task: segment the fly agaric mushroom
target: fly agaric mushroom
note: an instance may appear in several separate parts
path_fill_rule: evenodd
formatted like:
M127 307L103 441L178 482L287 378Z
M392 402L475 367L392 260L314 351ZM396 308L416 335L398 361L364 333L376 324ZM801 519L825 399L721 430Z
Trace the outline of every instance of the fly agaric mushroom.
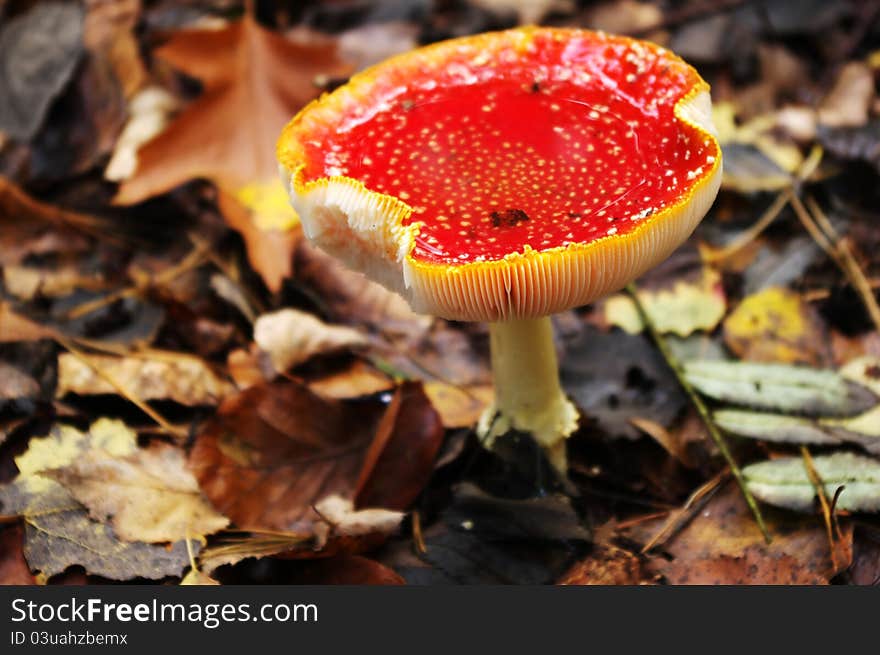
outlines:
M286 127L277 146L280 169L308 238L324 250L406 298L415 311L460 321L488 321L496 401L479 425L487 441L513 428L532 433L558 468L565 470L565 440L576 428L579 414L561 389L549 315L590 302L620 288L665 258L690 235L715 199L721 179L721 154L711 121L709 88L694 69L672 53L647 42L582 30L529 27L450 40L397 56L358 74L345 85L307 105Z

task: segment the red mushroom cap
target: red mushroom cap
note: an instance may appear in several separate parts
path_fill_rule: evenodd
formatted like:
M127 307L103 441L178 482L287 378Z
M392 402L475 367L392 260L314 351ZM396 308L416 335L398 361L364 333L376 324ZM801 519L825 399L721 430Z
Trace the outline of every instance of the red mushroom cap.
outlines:
M393 58L352 78L348 84L310 104L287 125L277 146L282 172L308 236L322 248L406 297L416 310L457 320L496 320L542 316L591 301L622 286L668 256L692 232L713 201L721 181L721 151L712 129L708 86L692 67L661 47L633 39L580 30L530 27L446 41Z

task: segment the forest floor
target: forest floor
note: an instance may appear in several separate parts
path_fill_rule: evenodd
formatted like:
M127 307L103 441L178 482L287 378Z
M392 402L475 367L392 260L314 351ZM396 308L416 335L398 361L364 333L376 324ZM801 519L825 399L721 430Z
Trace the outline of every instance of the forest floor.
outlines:
M875 584L880 578L880 359L880 96L880 1L394 0L267 1L11 0L0 5L0 412L0 584L88 584L123 581L200 584L476 584ZM432 41L530 23L597 29L653 40L682 56L710 83L724 162L723 189L694 236L667 261L638 280L635 295L622 293L554 317L563 386L584 413L578 430L568 441L568 479L558 477L528 435L509 433L487 452L472 428L492 396L487 327L415 315L401 298L353 273L308 244L277 177L274 144L285 122L306 103L366 66Z

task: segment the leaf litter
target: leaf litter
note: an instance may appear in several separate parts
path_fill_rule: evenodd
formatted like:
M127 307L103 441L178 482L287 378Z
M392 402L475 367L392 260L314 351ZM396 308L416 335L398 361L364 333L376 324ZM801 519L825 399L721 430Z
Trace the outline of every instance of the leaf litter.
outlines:
M880 440L876 238L879 103L873 81L880 42L857 24L848 2L817 2L810 12L786 2L724 10L616 0L585 8L574 2L493 1L381 5L364 12L362 3L318 3L257 18L242 5L206 1L183 12L169 3L13 4L0 33L0 50L10 65L0 83L14 101L0 113L0 480L0 578L60 583L81 566L83 581L161 580L195 584L274 582L332 584L466 583L653 584L716 583L877 583L879 572L876 469ZM275 172L274 141L282 125L309 100L384 56L423 43L523 21L610 29L644 36L686 54L713 85L714 112L726 158L722 193L690 244L638 283L637 300L622 294L555 319L564 386L583 412L580 428L569 442L569 479L557 480L526 435L507 435L493 454L484 452L470 429L492 399L486 329L413 314L400 298L341 266L303 240ZM730 474L733 462L756 497L773 543L767 544ZM671 363L681 366L701 397L686 393ZM51 25L70 14L59 37Z

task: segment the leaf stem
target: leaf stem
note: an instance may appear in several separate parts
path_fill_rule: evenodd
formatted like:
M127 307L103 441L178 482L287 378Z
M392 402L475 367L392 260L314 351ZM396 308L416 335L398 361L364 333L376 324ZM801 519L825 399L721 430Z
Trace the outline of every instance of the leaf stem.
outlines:
M767 528L757 502L747 487L741 471L730 450L724 437L712 418L707 406L685 376L680 364L667 343L657 329L640 300L634 283L629 283L626 288L627 293L631 296L642 321L667 364L673 372L677 380L692 402L715 444L728 464L731 472L739 487L747 504L750 509L765 540L768 544L772 542L772 538Z

